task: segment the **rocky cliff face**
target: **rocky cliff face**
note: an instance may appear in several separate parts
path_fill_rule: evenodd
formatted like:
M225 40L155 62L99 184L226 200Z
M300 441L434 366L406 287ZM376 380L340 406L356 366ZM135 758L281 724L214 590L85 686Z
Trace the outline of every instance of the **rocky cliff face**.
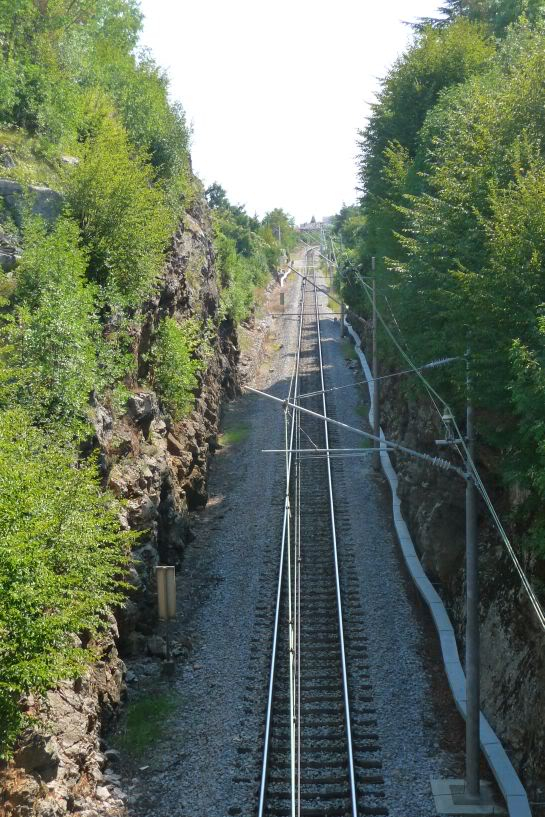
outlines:
M102 646L102 658L83 680L67 684L49 694L46 701L28 701L29 714L37 716L37 725L25 733L13 761L0 770L0 813L10 817L60 817L75 810L85 817L124 814L123 795L116 787L115 752L101 751L101 728L111 717L122 697L125 667L117 652L145 650L154 625L153 568L160 562L178 562L191 535L188 513L207 502L206 482L209 459L217 444L216 436L221 400L236 394L238 353L235 328L226 321L220 323L208 368L202 376L193 414L177 424L162 412L156 394L148 388L136 388L129 399L126 413L120 417L96 400L94 406L95 445L99 445L105 485L126 502L123 523L128 528L142 532L134 552L135 559L130 578L134 590ZM174 237L165 271L156 293L145 307L145 321L135 343L141 382L146 382L146 356L154 329L165 315L218 320L219 296L211 239L211 229L205 205L198 203L184 217Z
M138 390L129 398L127 414L116 420L103 405L95 405L96 432L102 453L105 482L116 495L126 500L124 525L142 534L134 553L135 561L132 576L135 592L120 615L120 635L122 650L138 651L144 646L145 638L152 630L149 613L154 601L153 592L154 569L157 563L177 563L191 534L188 521L188 512L207 504L206 482L208 462L217 444L216 435L222 396L233 397L237 389L237 364L239 355L234 327L225 321L219 328L212 357L204 374L194 409L190 416L176 424L162 413L156 395L150 390ZM145 380L147 354L152 336L160 320L166 316L193 317L216 320L219 308L219 296L210 237L211 231L205 207L199 206L186 215L173 240L173 247L159 290L146 307L146 319L136 343L141 378Z
M545 637L538 627L535 617L508 555L493 526L485 506L482 502L479 509L479 536L481 592L481 685L483 710L497 732L533 798L543 800L545 779ZM463 656L465 617L465 484L462 479L414 460L399 456L394 458L400 480L399 491L404 515L420 553L424 567L448 606ZM429 401L407 399L398 380L385 380L382 389L381 421L387 437L401 442L409 447L437 455L435 440L445 435L437 413ZM516 497L501 489L484 463L481 449L480 471L504 524L508 524ZM536 578L536 565L526 557L525 570ZM516 544L518 532L508 529L511 538Z

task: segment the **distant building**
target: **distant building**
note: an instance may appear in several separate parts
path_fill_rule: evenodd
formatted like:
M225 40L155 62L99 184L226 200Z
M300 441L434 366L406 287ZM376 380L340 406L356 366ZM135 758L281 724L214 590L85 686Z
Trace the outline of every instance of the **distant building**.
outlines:
M298 226L297 229L300 232L315 232L320 231L323 229L331 229L333 221L334 216L324 217L321 222L316 221L315 217L313 216L310 222L304 223Z

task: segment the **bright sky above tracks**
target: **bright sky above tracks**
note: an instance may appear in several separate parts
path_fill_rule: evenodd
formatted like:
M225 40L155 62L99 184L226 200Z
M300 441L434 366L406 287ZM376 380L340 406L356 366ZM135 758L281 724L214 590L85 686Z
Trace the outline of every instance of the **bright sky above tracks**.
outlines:
M173 99L181 100L193 129L193 158L195 170L207 185L216 180L226 188L230 200L260 214L281 205L300 222L333 214L343 204L355 201L357 130L363 127L380 78L409 42L413 32L404 22L435 14L440 0L335 0L277 0L268 3L263 0L140 0L146 19L143 44L151 49L157 62L169 71Z

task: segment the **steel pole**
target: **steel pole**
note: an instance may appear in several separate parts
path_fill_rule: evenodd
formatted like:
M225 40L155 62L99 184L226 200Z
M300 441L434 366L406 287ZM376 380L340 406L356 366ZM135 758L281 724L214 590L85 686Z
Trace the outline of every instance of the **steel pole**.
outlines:
M380 412L378 369L377 340L377 321L376 298L376 259L372 256L372 357L373 385L372 400L374 445L375 451L373 459L373 467L377 473L380 469L380 421L379 410Z
M468 457L466 485L466 663L466 696L467 700L466 729L466 781L467 793L472 797L478 798L480 794L480 777L479 773L480 759L480 645L477 522L476 492L473 471ZM475 443L473 410L470 391L471 385L468 358L466 423L467 445L470 458L474 462Z

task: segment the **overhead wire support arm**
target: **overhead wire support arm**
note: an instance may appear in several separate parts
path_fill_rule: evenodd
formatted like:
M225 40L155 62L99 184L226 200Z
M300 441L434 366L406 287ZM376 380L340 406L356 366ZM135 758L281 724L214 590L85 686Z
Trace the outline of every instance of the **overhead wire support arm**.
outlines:
M245 386L244 388L248 391L282 404L287 402L289 407L296 411L310 415L330 424L343 428L372 441L378 440L382 445L426 462L441 469L454 472L465 479L466 475L464 470L454 465L447 460L416 451L393 441L375 438L373 434L369 433L357 428L325 416L290 401L287 401L251 387Z

